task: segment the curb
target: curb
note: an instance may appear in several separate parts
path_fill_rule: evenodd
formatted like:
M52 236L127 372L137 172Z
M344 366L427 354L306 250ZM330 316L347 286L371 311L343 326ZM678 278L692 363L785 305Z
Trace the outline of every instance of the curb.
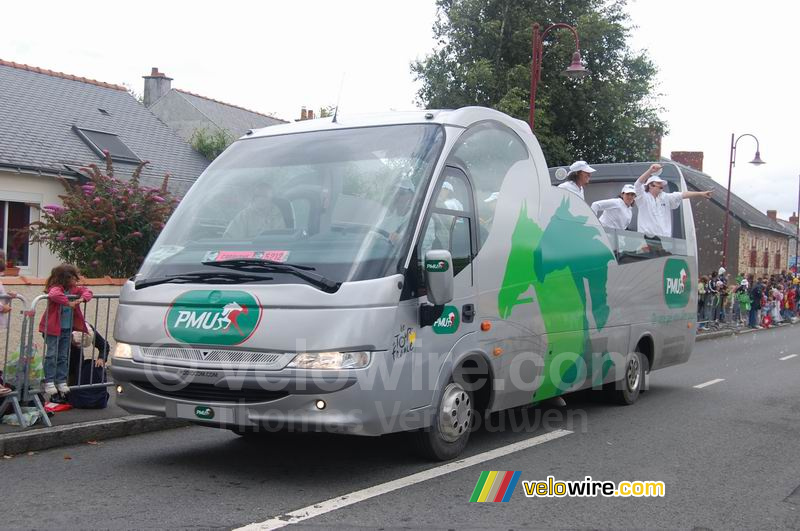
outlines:
M103 440L131 435L187 426L189 422L147 415L130 415L124 417L86 422L39 429L31 429L17 433L0 436L0 455L13 455L71 445L81 444L91 440Z
M735 335L735 330L719 330L721 331L708 332L701 334L696 335L696 341L701 341L713 339L721 337L725 337Z
M747 327L739 329L729 329L710 332L705 332L705 333L696 335L696 341L700 341L735 335L740 335L758 332L763 329L755 329ZM770 330L787 326L793 326L800 323L800 321L794 323L790 322L776 325L770 328Z

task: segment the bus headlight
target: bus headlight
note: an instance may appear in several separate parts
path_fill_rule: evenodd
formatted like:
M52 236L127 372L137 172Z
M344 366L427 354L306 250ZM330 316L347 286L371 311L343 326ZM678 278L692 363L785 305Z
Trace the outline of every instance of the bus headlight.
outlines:
M132 359L132 350L131 345L126 343L118 342L113 350L112 357L118 359Z
M287 368L332 370L341 369L356 369L365 367L369 364L371 357L371 352L360 351L362 352L337 352L303 353L299 354L288 364Z

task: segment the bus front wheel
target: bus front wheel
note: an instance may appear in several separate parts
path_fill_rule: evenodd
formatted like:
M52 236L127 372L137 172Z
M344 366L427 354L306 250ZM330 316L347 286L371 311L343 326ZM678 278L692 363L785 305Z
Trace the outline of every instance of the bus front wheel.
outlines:
M427 428L411 433L415 451L422 456L430 459L444 461L452 459L461 454L466 447L474 420L475 413L474 402L470 392L456 382L450 382L445 387L431 426Z

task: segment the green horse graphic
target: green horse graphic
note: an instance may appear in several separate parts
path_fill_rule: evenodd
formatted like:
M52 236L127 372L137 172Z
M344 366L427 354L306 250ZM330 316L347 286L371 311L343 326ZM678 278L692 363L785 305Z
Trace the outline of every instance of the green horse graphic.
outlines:
M564 198L544 231L527 215L527 204L523 203L512 237L512 243L498 300L499 313L502 318L509 318L515 306L531 304L536 298L547 337L547 352L543 353L545 364L542 381L533 398L537 402L563 393L580 380L582 367L592 371L589 343L587 299L591 301L591 314L598 329L604 328L609 316L606 291L608 264L614 260L613 252L603 243L598 229L586 224L587 216L574 216L569 209L569 198ZM608 356L604 354L602 372L603 378L610 367ZM532 289L534 296L523 296ZM577 363L578 358L583 358L584 364Z

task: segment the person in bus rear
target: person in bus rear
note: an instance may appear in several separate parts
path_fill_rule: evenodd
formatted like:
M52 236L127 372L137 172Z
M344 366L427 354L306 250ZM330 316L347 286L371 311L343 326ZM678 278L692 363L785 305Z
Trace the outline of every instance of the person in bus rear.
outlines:
M631 221L633 212L632 208L636 194L633 185L625 183L619 196L611 199L596 201L591 204L592 209L599 218L601 225L606 228L622 230L626 230Z
M39 328L45 339L46 348L44 362L44 394L51 395L70 392L67 382L72 330L88 332L79 305L92 299L92 292L88 289L78 285L79 270L71 264L62 264L52 269L44 287L48 297L47 310L40 321ZM70 301L68 295L78 297Z
M596 170L590 166L584 161L575 161L569 168L569 173L565 182L558 185L558 188L566 189L585 200L584 195L584 188L589 182L591 176Z
M635 202L638 208L637 231L644 234L652 250L658 250L661 246L660 241L662 237L672 238L672 210L679 208L682 199L701 198L710 198L712 191L663 192L663 188L668 182L659 177L662 168L661 164L653 164L638 178L634 185L636 196Z

